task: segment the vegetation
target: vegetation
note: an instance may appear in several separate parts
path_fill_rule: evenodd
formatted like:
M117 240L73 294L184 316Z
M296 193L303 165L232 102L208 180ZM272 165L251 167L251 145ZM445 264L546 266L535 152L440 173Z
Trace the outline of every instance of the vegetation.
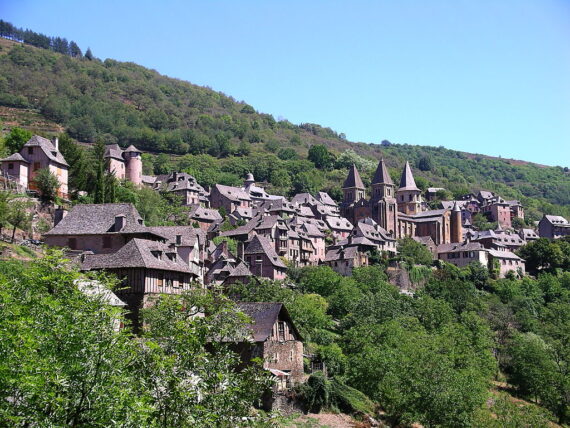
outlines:
M473 264L461 269L444 263L442 268L425 277L426 285L413 297L401 294L388 282L381 266L356 268L350 278L340 276L327 267L308 267L292 270L288 284L264 280L251 285L234 285L231 292L235 298L251 301L283 301L304 338L308 352L314 354L325 363L329 376L327 380L316 372L300 391L310 409L341 409L334 385L346 385L359 391L385 410L393 424L419 422L427 426L542 426L538 425L516 425L522 421L546 421L554 419L566 424L570 416L568 365L570 337L570 271L555 269L536 278L492 280L483 266ZM512 395L493 392L493 379L506 378L510 386L509 392L539 405L514 405ZM342 410L356 413L357 404Z
M246 317L234 310L231 301L203 292L161 298L145 314L146 327L141 337L134 338L129 329L116 329L120 322L125 322L122 309L108 305L102 297L83 294L76 286L78 272L67 267L60 252L49 252L46 257L24 264L14 261L0 262L0 385L0 426L169 426L194 427L267 426L262 415L252 415L250 408L267 386L267 380L256 363L240 373L235 370L239 358L226 343L211 344L211 337L241 338ZM111 279L102 276L98 278L106 287L115 285ZM208 312L208 317L195 317L197 310Z

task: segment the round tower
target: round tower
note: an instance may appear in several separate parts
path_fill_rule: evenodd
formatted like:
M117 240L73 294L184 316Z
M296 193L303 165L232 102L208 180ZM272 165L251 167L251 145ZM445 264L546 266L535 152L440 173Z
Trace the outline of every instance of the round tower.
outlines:
M248 173L244 182L244 186L245 188L249 188L250 186L255 184L255 180L253 175L252 173Z
M451 243L458 243L463 242L463 238L462 219L461 210L458 205L456 200L452 209L450 222L451 232Z
M126 179L139 187L142 183L142 160L141 153L135 146L131 145L122 153L125 159L126 165Z

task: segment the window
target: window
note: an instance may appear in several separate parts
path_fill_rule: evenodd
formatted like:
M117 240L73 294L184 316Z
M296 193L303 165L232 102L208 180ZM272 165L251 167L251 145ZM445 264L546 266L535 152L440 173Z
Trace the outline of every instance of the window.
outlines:
M14 169L14 165L13 163L9 163L8 165L8 169L12 170Z
M278 323L278 340L281 341L285 341L285 323L281 321L279 322Z
M112 244L111 243L111 237L109 236L103 236L103 248L111 248Z
M77 248L77 239L75 238L69 238L68 241L68 247L72 250L76 250Z
M33 155L33 147L28 147L28 153L29 155Z
M34 162L33 167L33 169L34 171L40 169L40 162Z
M163 273L161 272L157 274L157 285L161 287L164 285L164 280Z

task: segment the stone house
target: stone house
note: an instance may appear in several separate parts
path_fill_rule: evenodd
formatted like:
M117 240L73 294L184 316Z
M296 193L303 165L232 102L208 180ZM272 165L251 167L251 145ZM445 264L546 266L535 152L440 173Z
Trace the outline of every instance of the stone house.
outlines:
M244 253L244 259L254 277L255 276L267 278L275 280L280 280L286 278L286 266L276 252L273 245L266 237L255 235L247 244Z
M459 267L463 267L475 262L479 263L487 268L489 264L488 250L484 248L482 244L477 242L465 242L463 243L454 243L442 244L437 246L437 258L445 261Z
M134 238L115 252L110 254L86 254L82 256L81 267L82 271L103 270L114 274L122 281L121 286L116 292L117 296L126 303L135 327L139 327L139 310L152 304L152 300L162 294L179 294L191 288L192 282L196 277L183 260L178 255L175 247L161 242Z
M221 215L217 209L205 208L200 205L193 205L188 213L188 217L194 224L194 222L198 224L198 227L204 231L208 231L213 225L217 224L222 223L223 219Z
M239 348L242 361L247 362L256 357L264 359L263 367L272 374L276 383L274 388L278 391L289 388L304 381L303 350L302 338L292 321L283 303L261 302L252 303L248 302L238 302L236 305L238 309L250 318L252 322L247 327L250 332L248 343L244 343Z
M549 215L544 215L540 221L538 226L539 234L541 238L557 239L566 236L570 235L570 224L565 218L561 216Z
M49 231L44 234L44 241L49 246L66 247L72 250L90 251L96 254L114 253L132 239L138 238L162 241L166 239L145 226L142 218L134 206L127 203L117 204L78 204Z
M252 200L249 194L241 188L223 185L219 184L215 184L211 189L210 194L210 203L212 208L224 208L227 213L231 213L239 207L246 208L252 208Z
M138 186L142 185L142 152L133 145L131 145L123 151L118 144L110 144L105 147L105 152L104 156L107 162L107 168L108 172L113 173L117 179L129 181Z
M336 272L344 276L351 276L353 268L357 267L366 266L368 265L368 256L365 251L361 251L357 245L353 245L349 242L346 246L342 246L335 248L329 248L327 251L324 263L332 268Z
M510 251L506 250L495 250L491 249L487 250L489 254L489 267L492 268L493 266L493 262L495 261L499 268L499 277L503 278L511 271L517 274L525 275L525 261L515 254Z
M34 191L39 190L35 181L35 177L39 170L44 169L48 169L53 175L57 177L59 184L57 191L57 195L62 198L68 198L68 172L69 166L59 150L58 140L57 137L53 143L47 139L40 136L34 135L30 140L26 142L18 154L14 154L5 159L0 160L1 164L2 175L9 177L25 188Z
M181 199L181 204L185 206L197 206L208 207L209 203L208 194L204 188L200 185L194 177L186 173L176 172L170 173L172 174L158 176L155 185L155 189L176 195Z

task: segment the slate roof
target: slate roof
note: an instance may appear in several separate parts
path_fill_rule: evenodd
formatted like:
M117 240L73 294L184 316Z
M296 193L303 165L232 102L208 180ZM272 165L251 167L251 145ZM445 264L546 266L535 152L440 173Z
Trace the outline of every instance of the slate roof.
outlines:
M245 249L244 254L265 254L271 262L273 266L281 268L286 268L286 266L280 259L271 243L268 239L264 237L259 235L255 235L249 243Z
M200 221L204 221L221 222L223 219L221 215L218 210L214 209L204 208L198 205L193 207L188 214L190 218Z
M15 153L3 159L0 159L0 161L5 162L21 162L30 163L25 159L23 158L21 154L17 153Z
M315 199L326 205L333 206L337 207L337 203L332 199L328 193L324 192L320 192L319 191L315 197Z
M229 275L229 277L249 277L253 276L253 275L246 264L242 261L241 261L232 269Z
M467 205L468 205L469 201L461 201L453 200L451 201L441 201L441 206L445 209L452 210L456 203L460 209L466 209Z
M250 196L247 192L240 188L231 186L227 186L219 184L215 184L214 188L215 187L221 195L233 201L251 200Z
M563 225L567 225L569 223L568 222L563 216L549 215L544 215L544 218L549 222L553 224L561 226Z
M341 217L337 217L327 216L325 220L330 229L335 230L340 230L349 231L353 229L353 225L346 219Z
M142 268L172 271L184 273L192 273L187 265L177 256L175 261L169 259L166 255L167 253L176 254L176 250L168 245L159 242L142 239L134 238L122 247L117 252L110 254L100 254L86 255L81 267L82 270L105 269L134 268ZM153 251L162 253L160 260L152 254Z
M292 200L290 201L294 204L302 205L300 204L316 205L320 203L316 198L309 193L304 192L306 193L299 193L293 196Z
M399 190L412 190L419 191L416 185L410 166L407 160L401 176Z
M358 171L355 165L353 164L349 169L348 175L342 186L344 188L357 188L364 189L365 187L362 181Z
M437 253L448 253L466 251L486 251L484 247L480 243L476 242L469 242L465 243L457 243L441 244L437 246Z
M292 328L297 340L303 340L292 321L285 307L282 303L266 302L238 302L236 305L237 309L247 315L253 322L248 326L251 330L254 342L264 342L271 336L274 324L280 319L289 323Z
M325 235L316 225L309 223L304 223L299 227L303 230L304 230L307 235L307 236L314 237L325 237Z
M347 246L349 247L330 248L326 253L325 258L325 262L335 261L345 259L355 259L358 255L358 250L357 246Z
M525 261L524 260L515 254L510 251L501 251L490 249L488 251L491 256L496 258L503 259L509 259L514 260Z
M105 150L104 157L107 158L113 158L124 162L123 154L122 150L118 144L110 144L105 146Z
M34 135L31 139L26 142L23 147L40 147L46 156L52 161L60 164L65 166L69 166L61 153L55 147L50 140L40 136Z
M144 226L142 218L134 206L129 203L120 203L116 204L81 204L75 205L67 215L52 229L44 235L94 235L117 232L118 233L152 233L149 229ZM115 221L115 216L125 215L125 225L121 231L114 231Z
M176 236L179 235L181 236L181 241L180 246L194 246L198 240L198 235L196 231L197 230L190 226L156 226L154 227L148 227L147 229L156 234L162 236L166 239L171 243L176 243Z
M394 184L389 174L383 158L379 161L379 163L372 181L372 184L380 183L393 185Z

